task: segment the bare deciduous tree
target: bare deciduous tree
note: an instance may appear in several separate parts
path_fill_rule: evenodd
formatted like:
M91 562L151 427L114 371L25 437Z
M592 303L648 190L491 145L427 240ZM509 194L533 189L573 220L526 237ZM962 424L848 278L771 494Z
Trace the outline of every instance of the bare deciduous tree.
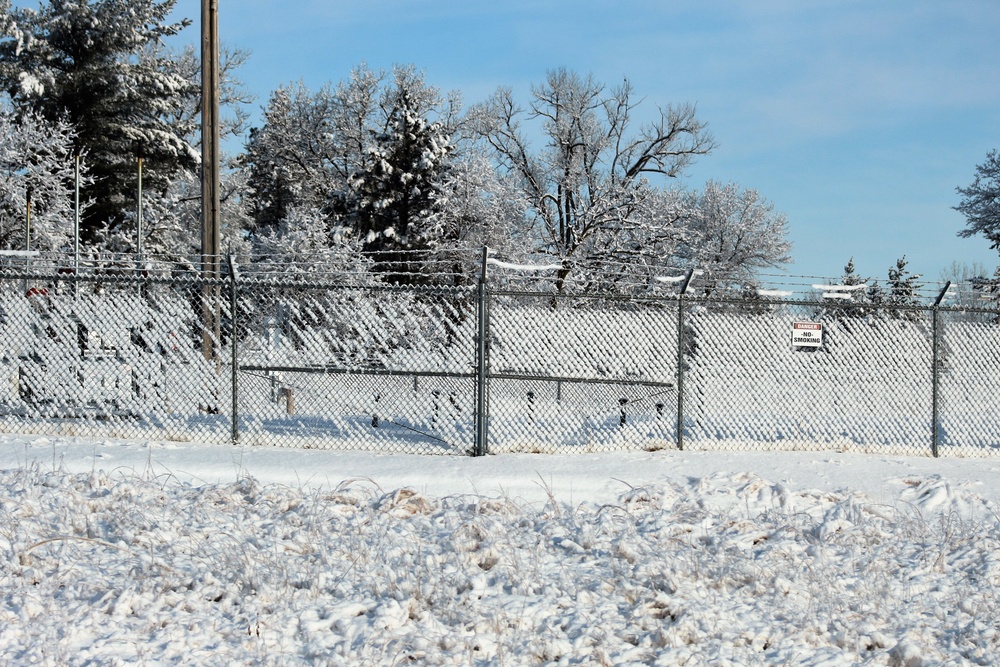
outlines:
M637 127L634 115L640 102L627 79L621 86L610 89L593 79L560 69L549 72L544 84L532 88L532 98L527 111L516 105L511 90L502 87L487 101L470 111L470 129L494 150L499 167L518 178L536 223L540 251L559 257L564 267L556 281L561 291L575 263L604 256L614 251L615 240L644 221L637 218L651 192L650 178L677 178L697 156L708 154L716 145L691 105L660 107L657 119ZM540 136L546 141L544 148L535 152L530 145L529 132L522 124L524 120L541 123Z

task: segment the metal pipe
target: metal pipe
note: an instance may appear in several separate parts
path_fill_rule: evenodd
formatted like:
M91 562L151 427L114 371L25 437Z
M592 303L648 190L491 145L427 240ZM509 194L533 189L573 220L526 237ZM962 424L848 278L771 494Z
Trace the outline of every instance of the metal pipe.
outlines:
M229 284L230 294L231 345L232 383L232 445L239 445L238 410L238 361L237 338L237 271L235 262L231 254L227 258L230 276Z
M80 190L81 168L81 152L78 146L74 152L74 232L74 277L79 278L80 258ZM74 296L79 296L79 280L74 280Z
M939 345L940 341L939 320L939 309L942 302L951 286L951 281L948 281L938 296L932 308L932 457L939 458L940 432L940 419L939 415L940 403L939 393L940 385L939 375L940 371Z
M33 189L30 185L26 190L26 208L25 231L25 251L30 253L31 247L31 221L32 201Z
M478 328L476 361L477 365L476 423L475 456L485 456L488 452L487 436L488 404L487 386L488 380L487 338L488 334L488 304L487 285L488 247L484 246L482 250L481 271L478 286Z
M677 332L677 410L676 431L677 447L679 451L684 449L683 435L684 425L684 376L685 372L684 365L684 297L694 273L694 269L690 268L686 273L678 295Z
M143 258L143 164L144 160L143 145L139 140L137 147L137 163L138 175L137 198L136 240L137 264L137 270L141 270Z
M29 185L26 190L26 206L25 229L25 273L31 273L31 257L30 253L31 249L31 209L33 189ZM26 277L22 284L22 290L27 294L29 282Z

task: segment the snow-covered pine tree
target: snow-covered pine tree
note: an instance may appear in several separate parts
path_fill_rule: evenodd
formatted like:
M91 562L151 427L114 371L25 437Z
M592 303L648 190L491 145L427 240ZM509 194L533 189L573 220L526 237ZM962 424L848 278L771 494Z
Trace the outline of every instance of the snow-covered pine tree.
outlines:
M84 198L93 200L84 217L84 235L93 239L102 226L120 224L135 203L137 150L141 147L145 158L144 188L163 191L180 168L194 169L199 158L182 131L168 121L180 98L196 99L201 92L162 59L167 57L153 47L164 38L176 34L190 22L167 23L176 0L48 0L37 9L7 8L2 19L7 27L0 42L0 87L8 92L18 113L35 112L51 122L64 119L76 130L78 145L86 151L93 180L84 190Z
M965 216L967 223L966 227L958 232L959 236L966 238L978 235L985 237L990 243L991 248L1000 251L1000 151L991 150L982 164L976 166L976 172L974 180L969 186L956 188L962 198L961 203L954 208Z
M376 270L385 271L390 282L399 283L425 282L416 274L436 270L426 264L429 252L457 239L457 231L443 214L446 201L442 188L443 180L449 168L448 157L452 150L451 140L440 123L431 122L422 116L407 87L400 87L383 130L375 136L375 145L369 150L368 167L351 178L351 210L348 217L362 242L363 251L374 259Z
M313 92L301 83L283 86L273 93L265 109L263 126L252 129L242 163L247 168L253 227L251 237L255 242L292 218L289 213L296 209L318 211L327 217L330 226L354 226L359 206L358 194L351 186L352 177L373 174L371 160L385 150L377 148L378 138L384 136L391 125L390 119L397 108L400 90L407 91L412 111L420 118L440 124L441 137L450 137L461 101L453 93L444 99L436 89L426 84L422 73L411 66L394 67L390 77L363 64L353 70L349 78L335 86L329 85ZM454 217L437 220L441 228L448 228L458 221Z
M861 285L867 285L871 278L862 278L856 271L855 265L852 256L848 261L844 268L844 272L840 284L850 287Z
M844 267L844 272L839 283L840 287L850 289L835 289L830 292L836 297L829 297L827 302L836 303L842 303L842 307L829 309L832 315L839 318L858 318L865 317L875 312L871 307L880 305L884 298L884 293L878 282L870 277L864 277L857 273L852 256Z
M333 165L338 152L329 121L334 103L333 94L328 86L315 93L300 83L280 87L272 93L264 111L264 125L251 129L243 160L248 168L252 215L255 229L262 235L274 229L289 217L294 208L322 208L331 189L338 189L338 184L346 181L347 174L338 174Z
M885 295L884 303L894 306L921 306L920 290L923 286L919 281L921 275L911 273L907 267L908 263L905 256L896 261L895 266L889 268L888 273L887 291ZM906 319L915 319L918 315L917 311L892 309L887 313L891 316Z
M364 160L372 141L373 129L381 126L379 101L385 74L362 65L352 70L349 79L335 86L326 85L313 93L301 82L279 87L271 96L265 109L262 126L251 129L243 161L248 169L254 227L261 234L281 224L293 208L318 209L333 217L342 213L349 189L347 183L350 176L364 168Z

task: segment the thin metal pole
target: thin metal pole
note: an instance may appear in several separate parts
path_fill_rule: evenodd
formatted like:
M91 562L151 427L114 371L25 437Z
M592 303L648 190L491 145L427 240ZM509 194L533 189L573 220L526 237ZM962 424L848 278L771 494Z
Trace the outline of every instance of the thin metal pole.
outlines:
M939 307L951 286L951 281L948 281L933 305L932 312L932 457L939 458L940 433L940 418L939 414L940 404L939 390L940 386L940 367L939 346L940 342Z
M30 254L31 248L31 214L33 189L29 185L26 190L26 203L25 226L25 268L26 272L30 272L31 268L31 258ZM29 284L26 276L22 282L22 289L26 294Z
M487 390L488 377L487 340L489 326L488 321L488 302L487 285L488 247L484 246L482 250L481 271L478 287L478 329L476 362L477 366L476 423L475 456L485 456L488 452L488 436L487 423L488 419Z
M694 268L688 270L682 282L678 296L677 331L677 412L676 435L678 451L684 449L683 433L684 429L684 378L685 374L684 347L684 297L694 273Z
M76 279L74 282L74 296L78 298L79 294L80 244L80 221L81 217L80 206L81 153L78 146L74 152L75 163L74 170L74 275Z
M230 319L232 324L231 341L232 389L232 445L239 445L238 412L238 370L237 331L237 269L231 253L228 258L230 277Z
M137 270L141 270L143 258L143 164L144 158L142 141L137 144L137 163L138 175L137 198L136 239L137 265Z
M33 188L29 186L26 191L26 207L25 230L25 251L30 253L31 247L31 218L32 202Z

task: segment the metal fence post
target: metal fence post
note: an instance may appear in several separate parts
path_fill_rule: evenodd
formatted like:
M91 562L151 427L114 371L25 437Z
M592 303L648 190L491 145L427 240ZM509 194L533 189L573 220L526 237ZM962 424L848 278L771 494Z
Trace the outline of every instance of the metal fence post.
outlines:
M693 268L687 271L681 284L678 296L677 331L677 417L676 434L678 450L683 450L684 446L683 440L684 418L684 376L685 372L684 365L684 297L694 272Z
M237 331L237 266L231 254L228 256L229 274L230 308L231 332L231 341L232 409L232 445L239 445L238 413L238 355L237 342L238 338Z
M939 402L939 344L940 340L939 323L939 307L951 286L951 282L948 280L932 307L932 457L939 458L940 433Z
M142 271L143 255L143 182L144 150L143 143L141 140L137 142L136 150L137 162L137 188L136 211L136 253L137 271Z
M488 424L487 388L488 376L487 361L488 311L487 276L488 255L489 249L485 245L482 250L481 271L478 286L478 304L477 313L478 327L476 361L476 384L475 419L476 423L475 444L474 454L479 457L488 454Z
M77 145L74 149L74 228L73 236L74 274L78 279L80 270L80 224L81 220L80 199L81 175L81 149ZM79 280L74 280L74 296L79 298Z

